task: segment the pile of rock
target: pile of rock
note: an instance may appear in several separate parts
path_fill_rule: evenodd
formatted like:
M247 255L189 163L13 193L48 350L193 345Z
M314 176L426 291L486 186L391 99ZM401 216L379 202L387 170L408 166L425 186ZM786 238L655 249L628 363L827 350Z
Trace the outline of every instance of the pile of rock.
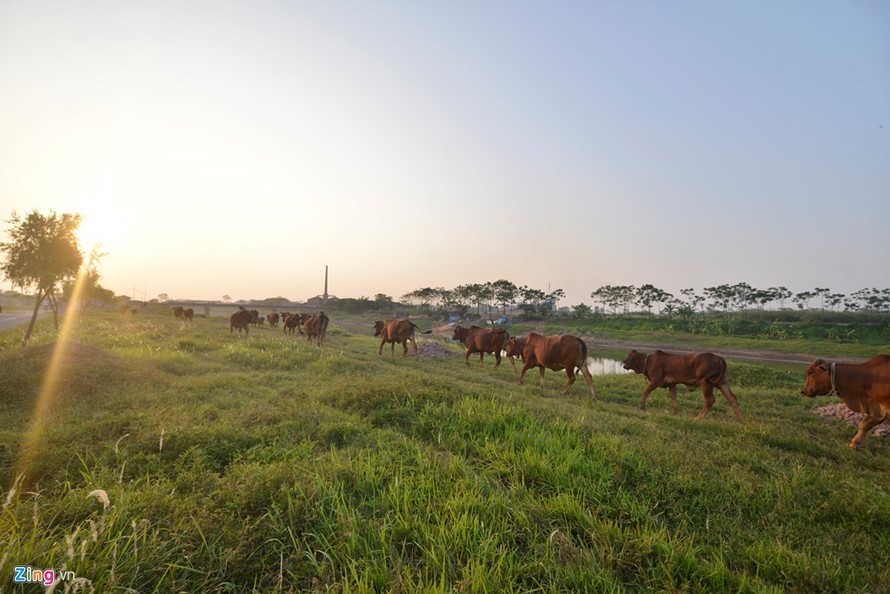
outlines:
M833 404L813 407L813 411L823 417L836 419L845 421L852 425L857 426L865 416L863 414L852 411L842 402L837 404ZM885 422L875 427L869 432L868 436L885 436L890 435L890 423Z
M418 350L417 357L420 359L444 359L458 356L458 354L451 350L441 343L433 342L423 342L418 344ZM410 350L409 353L413 354Z

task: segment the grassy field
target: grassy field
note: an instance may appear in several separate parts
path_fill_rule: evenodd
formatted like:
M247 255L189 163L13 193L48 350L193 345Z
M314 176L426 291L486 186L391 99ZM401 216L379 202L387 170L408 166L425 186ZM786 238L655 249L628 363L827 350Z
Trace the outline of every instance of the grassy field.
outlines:
M890 442L869 436L859 452L846 448L855 428L813 415L812 406L837 400L800 398L804 367L729 362L731 382L749 421L738 423L721 395L705 421L692 420L701 406L701 392L681 395L681 415L672 417L666 389L654 392L644 413L635 408L645 381L637 375L596 376L597 402L591 402L581 381L565 397L558 394L566 375L548 372L544 390L533 380L520 387L509 365L465 368L461 357L428 359L377 356L378 341L362 329L374 320L333 320L324 349L266 328L231 337L224 318L200 318L187 325L166 312L123 317L96 311L76 321L61 348L48 320L41 321L31 347L19 349L21 330L0 333L0 592L12 591L15 565L69 572L101 592L887 592L890 582ZM74 586L71 576L56 591Z

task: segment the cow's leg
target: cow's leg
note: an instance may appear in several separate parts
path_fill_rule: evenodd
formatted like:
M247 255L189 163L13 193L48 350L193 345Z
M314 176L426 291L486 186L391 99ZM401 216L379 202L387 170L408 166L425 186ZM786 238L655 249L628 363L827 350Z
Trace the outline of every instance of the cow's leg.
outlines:
M382 355L382 349L385 343L385 339L381 341L378 352L378 355Z
M408 350L407 343L408 345L408 339L407 339L403 341L402 340L403 352L403 357L407 356Z
M527 360L524 364L519 377L519 383L522 384L524 383L524 376L528 369L530 369L532 366Z
M848 446L855 449L858 448L861 441L870 430L875 426L883 422L886 418L886 416L879 417L869 416L865 416L858 426L858 431Z
M501 354L500 350L496 350L494 353L496 360L495 368L496 370L501 363Z
M566 367L566 371L568 379L567 383L561 392L561 394L565 395L575 381L576 378L574 370L572 366Z
M471 355L469 347L467 347L465 355L465 361L466 365L469 369L470 366L469 359L470 353Z
M676 388L676 385L670 385L669 388L670 398L671 396L672 414L677 415L679 414L678 405L678 400Z
M714 404L715 400L713 393L713 386L706 381L708 380L703 380L701 384L703 391L703 396L704 402L703 407L699 414L696 416L696 420L700 420L704 418Z
M591 394L592 399L596 401L596 396L593 379L592 375L588 368L586 360L580 365L580 369L589 387Z
M540 373L540 380L539 384L541 388L544 388L545 384L544 379L545 372L545 368L542 364L538 366Z
M480 359L480 367L483 367L483 361L485 353L483 349L482 351L479 351Z
M727 382L720 382L717 387L723 394L728 401L736 416L740 421L744 421L745 419L737 400L736 396L732 391Z
M648 397L650 393L660 385L660 381L651 381L644 390L639 404L639 410L645 410L646 402Z
M409 338L413 346L413 349L416 356L418 353L418 349L416 341L416 339L413 335Z

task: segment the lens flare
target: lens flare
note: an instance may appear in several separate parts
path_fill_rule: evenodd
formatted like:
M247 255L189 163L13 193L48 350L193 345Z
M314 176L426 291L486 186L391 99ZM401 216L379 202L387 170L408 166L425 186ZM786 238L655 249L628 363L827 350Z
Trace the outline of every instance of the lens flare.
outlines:
M29 427L25 435L18 462L18 471L28 482L28 475L34 463L40 456L47 424L51 421L57 401L62 378L61 364L68 349L68 337L74 324L77 308L72 306L79 301L85 285L86 275L83 270L78 276L62 321L61 328L35 402Z

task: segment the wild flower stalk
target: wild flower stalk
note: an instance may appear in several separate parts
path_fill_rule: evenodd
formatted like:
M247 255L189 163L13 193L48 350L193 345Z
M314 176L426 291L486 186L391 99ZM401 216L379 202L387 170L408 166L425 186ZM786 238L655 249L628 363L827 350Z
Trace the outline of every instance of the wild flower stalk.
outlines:
M96 489L88 494L87 497L96 497L103 505L103 511L109 507L110 503L108 496L106 491L101 489Z
M122 440L130 436L129 432L120 437L115 443L114 450L116 453L119 452L119 445Z
M103 505L103 510L102 515L100 519L100 531L104 531L105 518L107 510L110 504L110 500L109 499L106 491L102 489L96 489L88 494L88 497L96 497Z
M79 528L76 528L73 534L65 536L65 539L67 547L66 555L69 560L73 559L75 554L74 549L74 542L79 532Z
M5 511L9 506L17 493L17 489L24 476L21 472L17 477L9 491L6 498L5 502L2 507L2 510Z

